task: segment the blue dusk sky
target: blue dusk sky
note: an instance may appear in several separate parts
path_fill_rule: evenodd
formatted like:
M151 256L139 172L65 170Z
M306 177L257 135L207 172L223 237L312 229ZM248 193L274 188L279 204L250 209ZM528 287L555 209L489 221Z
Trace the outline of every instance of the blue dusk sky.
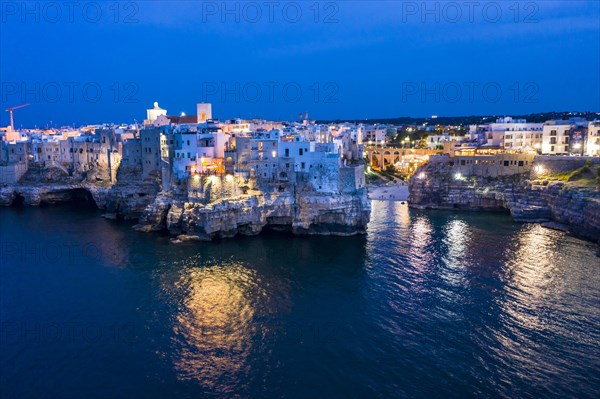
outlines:
M7 107L29 102L30 106L14 111L16 127L141 121L155 100L173 115L194 114L196 102L212 102L214 118L257 117L289 120L304 112L317 119L353 119L406 116L506 115L550 111L600 111L600 1L568 1L424 2L420 1L254 2L190 1L72 2L1 2L0 40L1 126L9 125Z

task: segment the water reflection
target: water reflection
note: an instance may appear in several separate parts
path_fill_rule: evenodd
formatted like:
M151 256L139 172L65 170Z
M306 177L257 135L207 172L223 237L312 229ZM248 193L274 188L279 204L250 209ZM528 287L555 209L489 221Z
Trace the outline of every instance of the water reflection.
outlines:
M251 323L256 311L251 298L262 297L264 293L257 283L257 272L237 263L229 263L206 267L188 268L177 282L175 289L182 292L185 296L176 315L173 330L178 351L173 357L179 378L195 380L211 390L236 385L231 383L240 380L240 374L248 374L248 359L253 349Z
M465 275L467 271L468 264L470 263L469 254L472 236L469 226L464 220L457 219L453 219L446 224L443 229L443 235L442 243L447 247L447 252L443 259L446 267L440 271L441 277L445 279L450 286L459 287L466 287L469 283Z
M90 215L69 215L51 210L0 211L0 232L10 242L41 246L68 241L81 246L92 240L111 250L94 257L79 257L74 268L62 261L52 262L29 251L15 257L11 247L1 259L0 300L2 321L15 322L25 330L9 331L11 343L0 350L3 392L12 397L80 397L87 391L102 397L233 397L474 397L599 397L600 381L600 278L596 246L535 225L516 224L506 215L415 211L399 203L375 201L368 235L357 237L294 237L273 234L207 243L174 246L165 236L138 234L125 226ZM68 325L130 326L127 342L108 334L93 342L65 334L57 340L45 341L42 326Z

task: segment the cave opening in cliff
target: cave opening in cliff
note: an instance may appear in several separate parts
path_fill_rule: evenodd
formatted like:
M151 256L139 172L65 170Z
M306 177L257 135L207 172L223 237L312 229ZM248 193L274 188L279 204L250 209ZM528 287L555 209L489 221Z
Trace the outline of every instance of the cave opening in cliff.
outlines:
M73 188L75 189L61 190L48 193L40 200L40 206L58 205L63 204L77 210L81 209L92 210L99 209L90 191L83 188Z
M96 203L90 191L82 188L71 190L71 205L77 208L94 209L98 208Z
M13 199L11 205L13 207L19 207L19 208L24 206L24 202L25 200L24 196L20 194L16 194Z

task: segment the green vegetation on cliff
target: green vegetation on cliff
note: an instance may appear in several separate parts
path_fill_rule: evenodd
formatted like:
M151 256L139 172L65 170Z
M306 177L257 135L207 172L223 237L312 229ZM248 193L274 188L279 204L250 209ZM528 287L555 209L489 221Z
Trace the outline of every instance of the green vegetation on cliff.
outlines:
M596 187L600 186L600 166L593 166L591 162L587 161L584 166L565 172L553 174L545 175L543 179L552 180L558 180L568 184L568 185L582 187Z

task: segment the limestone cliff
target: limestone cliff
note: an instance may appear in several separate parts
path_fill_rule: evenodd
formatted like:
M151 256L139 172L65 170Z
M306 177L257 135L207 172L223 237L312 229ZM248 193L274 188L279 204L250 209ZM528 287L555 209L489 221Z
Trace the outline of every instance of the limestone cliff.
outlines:
M159 184L156 179L140 180L138 171L123 168L120 174L120 180L116 184L79 177L71 177L57 169L42 170L30 169L20 182L15 185L0 187L0 206L9 206L18 204L28 206L51 205L70 202L84 202L102 209L108 217L118 217L128 219L137 220L149 203L153 201L159 190Z
M348 235L365 233L370 215L370 205L365 188L343 193L321 193L308 189L300 189L292 184L276 185L265 190L254 187L238 187L232 191L225 190L225 184L218 190L210 184L200 190L182 186L173 186L169 191L160 191L160 179L158 175L141 180L141 172L134 168L120 167L115 184L84 178L72 178L58 170L51 173L36 171L31 172L17 185L0 187L0 206L18 205L35 206L81 201L94 205L103 210L105 217L129 219L139 221L135 228L140 231L158 231L165 230L181 239L200 240L258 234L265 228L300 234Z
M410 188L409 203L411 207L425 209L453 209L499 211L510 212L514 220L522 222L557 222L564 225L573 233L596 241L600 240L600 186L582 186L552 179L534 179L527 173L493 178L477 176L463 177L459 178L438 166L425 165L410 179Z
M164 229L184 240L210 240L214 238L225 238L237 235L256 235L266 228L300 234L349 235L365 233L370 214L370 204L364 192L349 194L334 194L306 193L294 194L289 192L277 193L267 193L255 192L217 200L207 204L178 200L167 194L162 194L148 207L135 228L141 231L155 231Z

